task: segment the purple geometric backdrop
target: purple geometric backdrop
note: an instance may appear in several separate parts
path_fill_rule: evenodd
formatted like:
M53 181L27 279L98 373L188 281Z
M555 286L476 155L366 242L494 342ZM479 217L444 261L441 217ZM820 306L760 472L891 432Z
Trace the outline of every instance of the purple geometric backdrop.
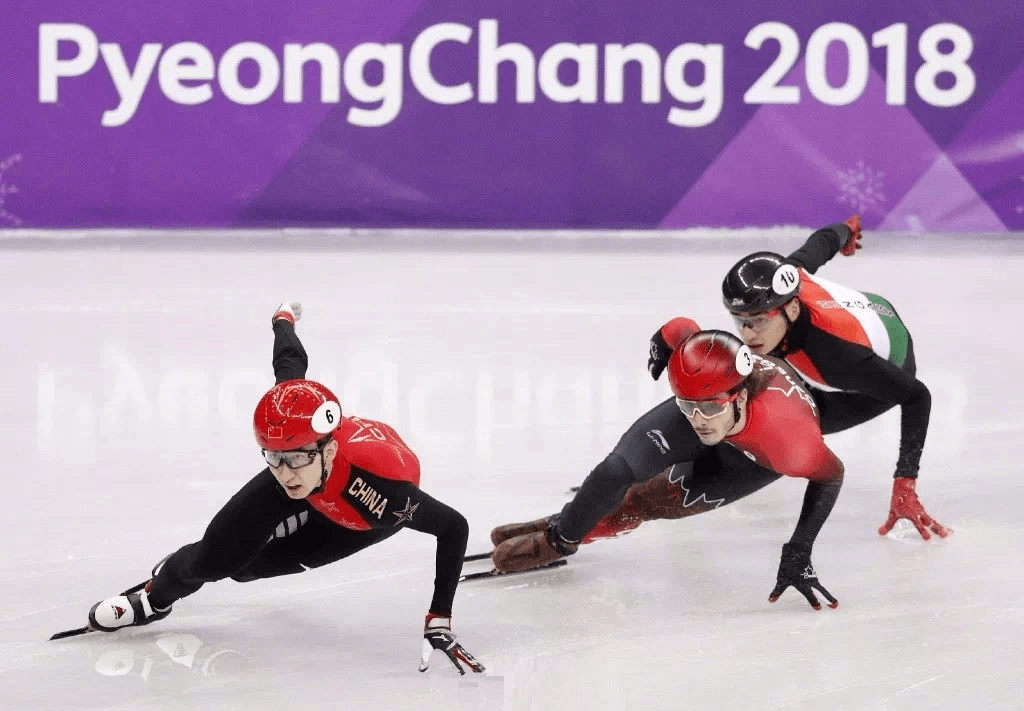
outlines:
M95 6L51 0L14 0L5 14L5 48L0 68L0 227L110 227L316 226L575 228L819 225L860 211L865 226L896 230L995 231L1024 229L1024 53L1017 28L1024 26L1024 2L992 0L982 5L924 0L851 6L846 3L761 2L752 7L700 6L660 0L628 5L533 0L499 1L477 11L458 0L252 2L244 13L228 6L204 7L185 0ZM286 66L284 45L322 43L339 57L338 100L321 101L320 71L306 64L301 102L285 101L283 78L254 104L229 99L230 69L221 62L243 42L260 43L278 68ZM780 57L780 40L768 39L758 50L744 43L753 28L770 21L790 27L797 50L776 83L800 92L796 103L749 103L744 96ZM653 62L654 80L642 81L639 63L627 65L622 102L609 101L607 46L641 44ZM722 107L690 127L670 123L670 109L697 109L702 101L680 102L680 77L695 88L706 82ZM487 59L487 20L507 54L530 55L535 65L527 70ZM460 103L441 104L419 88L428 69L437 83L470 91ZM846 23L864 46L836 41L814 54L810 46L832 23ZM864 88L836 104L808 82L815 75L834 88L864 76ZM411 57L418 38L457 29L464 25L465 42L445 34L426 60ZM682 67L668 67L674 49L688 43L719 47ZM242 92L270 76L252 58L236 70ZM209 99L189 106L172 100L175 82L185 91L209 86ZM903 64L872 36L899 23L906 26L906 41L888 29L888 46L906 50ZM390 101L395 110L378 126L356 125L352 108L383 116ZM170 47L211 57L208 69L168 57ZM935 64L962 72L939 72L931 89L918 90L916 76ZM359 78L370 87L388 81L392 92L382 101L359 94ZM139 102L114 125L102 124L133 91ZM966 70L975 82L952 106L940 106L943 91L967 87ZM939 59L922 57L919 41L937 32ZM887 100L905 66L905 101L889 104ZM363 52L391 52L389 60L358 65ZM517 100L517 78L526 75L533 99ZM498 81L494 102L480 99L491 74ZM43 35L64 37L50 55ZM557 92L576 88L577 100L558 100ZM67 64L93 51L91 66ZM955 60L969 33L970 55ZM558 51L584 59L553 60Z

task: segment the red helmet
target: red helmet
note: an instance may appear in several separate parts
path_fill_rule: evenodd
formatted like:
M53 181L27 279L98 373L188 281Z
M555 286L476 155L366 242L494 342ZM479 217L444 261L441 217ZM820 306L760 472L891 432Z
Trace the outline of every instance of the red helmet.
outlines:
M753 358L750 350L736 335L720 330L706 330L697 333L687 339L671 356L667 367L670 386L676 397L685 400L708 400L723 396L730 390L743 382L753 369Z
M278 383L263 396L256 407L253 419L254 434L261 448L280 451L297 449L319 440L336 428L341 423L342 411L337 398L327 387L315 381L302 379L294 379Z

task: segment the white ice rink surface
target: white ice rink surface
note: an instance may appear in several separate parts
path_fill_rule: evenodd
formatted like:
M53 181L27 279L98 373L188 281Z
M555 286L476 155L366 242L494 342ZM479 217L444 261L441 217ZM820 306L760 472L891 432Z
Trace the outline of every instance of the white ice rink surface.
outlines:
M271 382L269 316L279 300L299 299L306 309L298 329L311 356L310 376L332 385L347 411L392 423L421 456L424 489L464 512L471 524L470 551L486 550L493 525L553 513L633 420L669 394L667 382L652 383L645 370L648 337L668 317L686 313L707 327L732 327L717 298L721 275L753 245L715 243L610 250L504 248L491 250L290 250L4 247L0 253L0 311L3 317L0 449L4 462L4 511L0 524L0 709L324 709L421 710L730 709L1024 709L1024 481L1020 461L1024 414L1020 343L1024 246L1009 240L870 240L856 259L837 258L822 275L893 300L913 333L920 374L933 394L932 420L918 487L923 504L955 533L926 543L905 527L884 538L875 532L887 513L898 440L897 413L828 440L848 469L843 492L815 547L814 560L823 584L841 600L840 609L815 612L793 590L769 606L780 549L796 522L804 483L786 479L730 507L682 521L651 523L622 539L586 546L560 571L464 584L456 596L454 626L464 644L489 668L486 675L460 678L440 655L426 674L416 672L422 622L433 588L433 539L410 530L338 564L300 575L243 584L222 580L177 603L171 617L148 627L50 642L50 633L83 624L92 603L144 579L159 557L200 536L209 518L262 464L250 430L251 407ZM787 252L800 244L798 237L770 246Z

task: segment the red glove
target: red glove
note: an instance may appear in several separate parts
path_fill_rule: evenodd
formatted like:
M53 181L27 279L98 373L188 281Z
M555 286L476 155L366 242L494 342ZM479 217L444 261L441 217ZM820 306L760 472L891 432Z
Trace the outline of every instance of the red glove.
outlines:
M911 521L916 527L923 539L928 540L931 536L929 529L944 539L951 531L933 519L924 509L918 498L916 491L916 480L908 477L897 477L894 481L889 516L885 523L878 529L879 535L885 535L891 530L898 519L905 518Z
M861 223L859 215L855 215L847 220L843 223L850 228L851 233L850 237L840 249L840 253L846 256L851 256L855 254L855 251L862 248L860 242L862 238L861 231Z

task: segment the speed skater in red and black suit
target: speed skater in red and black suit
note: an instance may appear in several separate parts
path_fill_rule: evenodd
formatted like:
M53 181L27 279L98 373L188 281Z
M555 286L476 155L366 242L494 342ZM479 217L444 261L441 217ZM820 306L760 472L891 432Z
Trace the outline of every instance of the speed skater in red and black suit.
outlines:
M739 335L755 354L767 354L783 359L800 375L819 407L822 432L827 435L870 421L898 405L901 412L899 449L888 516L877 532L885 536L900 518L908 519L926 541L933 533L944 538L950 531L930 516L918 499L916 484L930 418L931 392L917 376L913 338L892 303L878 294L857 291L817 276L818 269L839 253L852 257L861 246L861 218L855 215L844 223L829 225L814 232L800 248L786 257L770 252L757 252L744 257L729 270L722 284L723 303L735 320Z
M468 540L468 524L462 514L420 490L420 460L392 427L381 422L342 413L338 399L325 385L305 378L309 358L294 329L301 315L301 304L284 301L270 320L275 337L272 363L277 384L260 399L253 416L254 435L267 465L237 492L212 519L201 539L183 546L156 565L151 579L135 588L97 603L89 612L90 628L107 632L150 623L166 617L179 600L199 590L204 584L226 578L242 582L304 572L346 558L407 528L437 537L433 596L424 622L420 671L426 670L432 650L441 649L460 673L485 671L483 666L459 643L451 629L452 607Z
M821 609L813 590L820 592L834 608L839 602L820 584L811 564L811 549L840 492L844 465L822 440L816 405L790 368L775 358L757 356L734 335L723 331L700 331L694 321L681 317L666 324L664 341L671 351L667 364L673 396L644 415L627 430L611 453L593 469L571 501L557 514L529 522L497 526L492 532L494 566L501 573L536 568L577 552L580 544L628 532L645 520L687 517L728 505L778 480L782 475L808 479L799 520L789 541L784 544L775 586L768 597L773 603L789 585L803 594L813 609Z

